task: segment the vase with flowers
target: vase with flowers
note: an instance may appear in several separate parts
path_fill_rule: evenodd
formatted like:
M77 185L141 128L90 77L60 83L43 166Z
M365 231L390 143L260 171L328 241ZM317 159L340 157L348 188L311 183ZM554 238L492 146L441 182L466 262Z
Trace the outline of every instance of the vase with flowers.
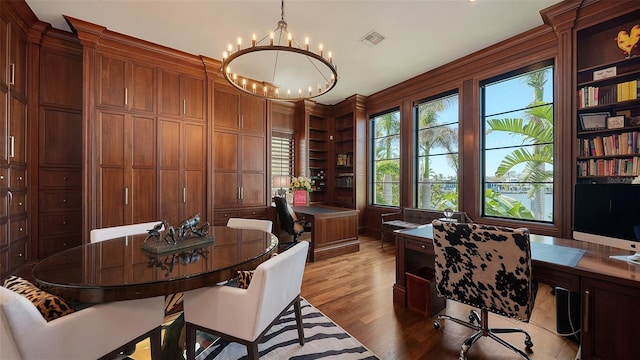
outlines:
M303 176L295 177L291 179L289 191L293 194L293 206L303 206L307 205L308 193L312 191L313 187L313 183L311 179Z

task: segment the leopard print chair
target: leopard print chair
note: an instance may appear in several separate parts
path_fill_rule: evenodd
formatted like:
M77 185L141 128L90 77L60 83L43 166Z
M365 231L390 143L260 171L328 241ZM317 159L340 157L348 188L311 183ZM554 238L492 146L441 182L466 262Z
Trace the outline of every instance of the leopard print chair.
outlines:
M515 229L477 224L466 224L446 223L436 220L432 222L435 257L435 272L436 290L440 296L472 306L481 310L479 315L476 310L471 310L468 322L446 315L439 315L433 323L437 330L440 326L440 320L447 319L477 331L465 340L462 346L459 359L464 360L469 349L480 337L487 336L517 353L525 359L529 359L527 354L495 334L519 332L524 334L526 350L529 354L533 345L530 335L524 329L508 328L488 328L488 312L528 322L534 305L537 286L532 280L529 231L523 228Z

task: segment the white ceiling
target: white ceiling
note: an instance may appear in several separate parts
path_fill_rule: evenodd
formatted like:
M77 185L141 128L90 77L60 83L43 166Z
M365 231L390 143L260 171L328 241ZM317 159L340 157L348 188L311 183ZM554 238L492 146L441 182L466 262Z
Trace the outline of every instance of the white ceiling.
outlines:
M334 64L338 66L339 80L334 90L314 100L326 104L334 104L356 93L367 96L542 24L539 11L561 1L557 0L450 0L285 0L285 18L288 24L288 30L297 37L310 36L312 44L323 43L326 51L332 51ZM50 23L55 28L71 31L62 14L100 25L114 31L187 52L221 60L223 51L240 36L248 40L253 33L266 34L274 29L280 17L280 1L276 0L25 0L40 20ZM373 48L358 41L373 29L386 38Z

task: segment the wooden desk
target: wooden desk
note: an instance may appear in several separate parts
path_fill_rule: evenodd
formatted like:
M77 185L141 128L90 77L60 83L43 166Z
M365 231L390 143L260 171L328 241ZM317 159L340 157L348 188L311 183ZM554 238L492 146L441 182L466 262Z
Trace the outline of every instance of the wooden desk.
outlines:
M310 261L320 260L336 256L359 251L360 247L358 236L358 216L359 210L317 205L311 206L294 206L293 208L299 219L303 219L312 223L310 250Z
M251 270L267 259L277 248L278 241L275 235L257 230L234 229L223 226L215 226L209 232L216 238L212 243L160 254L154 254L142 249L146 234L119 238L83 245L61 252L43 260L33 268L33 274L36 284L44 290L60 296L67 300L94 303L125 300L171 294L211 285L236 277L238 270Z
M640 318L640 265L609 258L610 255L626 255L630 252L605 246L574 240L535 235L531 235L533 277L536 281L580 292L582 305L581 332L581 345L582 359L628 359L637 358L636 334L640 333L640 322L635 320ZM405 272L424 266L434 267L434 254L432 240L432 226L396 233L396 281L393 287L393 299L396 304L406 306L406 283ZM581 252L585 252L576 258L569 259Z

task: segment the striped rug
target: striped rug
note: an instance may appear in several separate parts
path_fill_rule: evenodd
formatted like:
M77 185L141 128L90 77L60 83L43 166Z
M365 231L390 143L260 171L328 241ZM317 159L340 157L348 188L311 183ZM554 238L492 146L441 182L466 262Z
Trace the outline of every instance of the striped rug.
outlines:
M298 341L297 330L293 305L269 331L258 346L260 360L281 360L285 359L302 360L324 359L347 360L378 360L379 358L358 341L304 299L301 300L305 340L305 345L301 346ZM219 338L215 343L197 356L197 360L234 360L247 359L246 346L224 340Z

